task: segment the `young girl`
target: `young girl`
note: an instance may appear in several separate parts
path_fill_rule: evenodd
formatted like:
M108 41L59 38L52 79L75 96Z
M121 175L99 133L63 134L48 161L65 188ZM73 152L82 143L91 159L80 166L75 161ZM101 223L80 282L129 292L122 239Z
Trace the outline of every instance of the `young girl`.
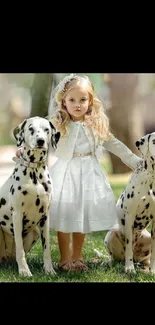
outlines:
M108 119L103 110L102 104L95 94L93 85L87 76L70 75L64 78L56 88L51 103L51 112L52 116L51 121L61 134L55 154L59 158L50 170L53 183L54 192L51 204L50 215L50 227L57 232L60 256L59 268L64 271L77 270L87 271L88 267L84 262L82 256L82 249L86 233L111 229L117 221L115 200L113 192L107 179L97 159L96 154L97 147L100 145L121 158L121 160L134 170L141 159L130 151L125 145L114 137L110 132ZM72 233L72 251L70 251L70 233Z
M52 116L51 121L57 129L61 133L61 137L58 143L55 155L59 158L50 170L54 188L54 194L51 205L50 214L50 224L51 228L57 231L60 254L59 268L64 271L75 270L87 271L88 267L84 262L82 256L82 249L86 233L111 229L116 222L116 208L114 195L107 179L97 159L96 154L97 147L100 145L117 156L132 169L136 168L141 159L130 151L126 146L112 135L109 130L109 121L105 114L100 100L96 97L92 83L87 76L82 77L73 74L64 78L56 88L52 103ZM70 233L72 233L72 251L70 251Z

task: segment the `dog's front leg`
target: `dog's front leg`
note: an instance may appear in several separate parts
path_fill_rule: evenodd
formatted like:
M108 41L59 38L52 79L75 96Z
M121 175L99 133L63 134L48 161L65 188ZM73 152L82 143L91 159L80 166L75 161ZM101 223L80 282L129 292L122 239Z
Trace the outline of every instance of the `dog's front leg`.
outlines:
M135 272L133 261L133 256L132 239L132 217L128 214L126 214L125 221L125 272Z
M43 251L44 269L46 273L49 273L53 275L56 274L56 273L53 267L51 257L50 247L49 230L49 219L48 215L44 215L42 218L42 219L39 226L40 226L41 238Z
M150 267L151 273L155 274L155 220L153 220L152 224L151 239L151 254L150 263Z
M32 276L31 272L30 271L25 258L25 254L23 246L22 231L23 225L21 216L17 212L13 212L13 223L15 239L16 253L16 259L18 266L19 274L23 276Z

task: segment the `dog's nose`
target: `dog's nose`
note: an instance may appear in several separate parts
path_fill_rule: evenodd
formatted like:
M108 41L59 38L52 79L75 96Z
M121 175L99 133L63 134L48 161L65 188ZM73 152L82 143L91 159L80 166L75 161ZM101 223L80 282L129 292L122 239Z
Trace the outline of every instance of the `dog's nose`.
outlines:
M41 147L43 146L45 142L44 139L40 138L38 138L37 140L37 144L40 148Z

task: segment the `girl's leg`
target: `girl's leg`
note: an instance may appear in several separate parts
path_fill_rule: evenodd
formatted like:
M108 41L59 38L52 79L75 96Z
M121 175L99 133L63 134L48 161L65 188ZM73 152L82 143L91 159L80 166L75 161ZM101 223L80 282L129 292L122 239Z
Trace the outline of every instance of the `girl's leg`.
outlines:
M84 264L82 256L82 248L84 243L85 235L86 234L78 233L73 233L72 236L72 260L74 264L75 269L85 271L85 272L88 271L88 267Z
M73 265L72 261L71 261L70 244L70 235L69 233L57 232L58 242L60 253L60 257L59 268L60 268L64 271L68 271L72 269Z

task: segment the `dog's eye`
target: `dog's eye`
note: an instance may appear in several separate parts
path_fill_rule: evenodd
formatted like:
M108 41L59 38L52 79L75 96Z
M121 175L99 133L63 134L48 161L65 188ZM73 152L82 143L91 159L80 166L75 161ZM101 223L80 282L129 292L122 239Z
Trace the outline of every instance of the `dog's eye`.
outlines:
M47 128L43 131L47 132L48 135L49 133L49 129Z
M152 143L155 144L155 138L153 141L152 139Z
M32 136L34 133L34 128L32 127L30 127L29 130L31 133Z

